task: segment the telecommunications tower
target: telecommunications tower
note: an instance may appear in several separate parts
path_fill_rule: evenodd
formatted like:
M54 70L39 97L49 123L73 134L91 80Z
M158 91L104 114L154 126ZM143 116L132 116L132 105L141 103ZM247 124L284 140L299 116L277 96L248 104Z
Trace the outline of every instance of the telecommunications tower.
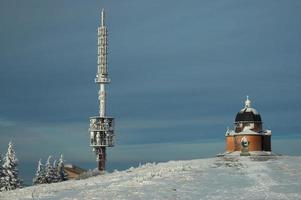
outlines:
M105 13L103 9L101 12L101 20L100 25L98 28L98 43L97 72L95 81L99 87L98 100L99 98L99 116L91 117L90 120L90 126L89 130L90 134L90 145L95 153L97 157L95 158L98 163L98 167L99 171L105 171L106 151L106 147L114 147L114 118L106 116L106 85L110 83L110 80L108 76L107 65L107 29L105 23Z

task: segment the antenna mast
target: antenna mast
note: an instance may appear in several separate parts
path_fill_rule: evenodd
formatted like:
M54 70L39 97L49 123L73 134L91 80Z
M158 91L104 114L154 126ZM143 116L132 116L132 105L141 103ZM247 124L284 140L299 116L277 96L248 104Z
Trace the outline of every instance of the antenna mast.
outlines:
M90 126L89 130L90 134L90 145L95 153L96 153L99 171L105 171L106 151L106 147L114 147L114 118L106 116L106 84L110 84L110 79L108 78L107 65L107 29L105 25L105 13L103 8L101 14L101 22L98 28L98 47L97 72L95 80L95 83L99 85L99 91L98 95L99 103L99 116L91 117L90 120Z

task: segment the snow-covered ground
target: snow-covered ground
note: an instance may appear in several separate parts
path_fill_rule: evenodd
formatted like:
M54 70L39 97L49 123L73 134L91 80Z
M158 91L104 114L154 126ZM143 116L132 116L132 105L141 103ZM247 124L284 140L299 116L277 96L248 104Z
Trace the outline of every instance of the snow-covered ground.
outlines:
M171 161L166 163L152 164L148 164L135 168L131 168L125 171L116 172L78 181L69 181L61 183L42 185L20 189L13 191L0 193L0 199L75 199L81 200L84 199L149 199L210 199L214 200L221 199L256 199L260 200L265 199L278 200L293 199L291 200L301 199L301 157L295 157L281 156L265 161L253 160L248 157L238 157L235 156L226 158L223 157L185 161Z

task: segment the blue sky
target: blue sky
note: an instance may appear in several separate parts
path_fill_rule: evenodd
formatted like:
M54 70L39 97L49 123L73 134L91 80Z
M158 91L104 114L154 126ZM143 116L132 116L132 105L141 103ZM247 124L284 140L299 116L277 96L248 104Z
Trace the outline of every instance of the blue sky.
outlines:
M260 112L266 128L272 128L274 149L279 152L297 155L301 154L300 142L301 83L301 50L300 1L259 1L201 1L197 0L181 1L162 0L94 1L85 2L76 0L29 1L1 0L0 6L0 152L5 153L8 143L11 139L15 144L19 159L25 161L36 161L41 157L46 159L49 154L56 155L62 152L69 162L83 161L94 162L94 156L89 147L89 117L97 114L97 87L94 81L96 70L96 34L101 8L105 8L107 13L107 24L109 31L109 71L112 82L108 91L108 113L116 118L117 145L107 153L109 161L149 161L176 159L189 159L221 152L224 148L224 133L227 126L231 126L238 111L242 108L246 95L250 96L254 107ZM281 144L292 144L284 148Z

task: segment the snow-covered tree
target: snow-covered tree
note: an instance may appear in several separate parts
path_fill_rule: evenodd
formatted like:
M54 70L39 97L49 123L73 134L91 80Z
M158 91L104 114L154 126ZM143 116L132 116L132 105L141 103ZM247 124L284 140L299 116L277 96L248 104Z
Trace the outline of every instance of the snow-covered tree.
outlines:
M43 165L41 161L41 158L38 162L38 165L36 173L34 178L33 179L33 184L35 185L39 184L43 184L46 183L46 176L45 171L43 167Z
M43 170L41 162L39 161L37 170L36 175L36 176L33 180L33 184L50 183L60 182L63 181L67 180L67 174L64 170L64 162L62 154L58 162L56 161L58 160L54 160L53 164L51 164L52 157L50 156L48 157L44 170Z
M8 149L6 155L4 159L3 170L3 181L1 190L11 190L22 187L21 186L21 181L18 176L19 175L18 166L18 160L15 154L15 151L14 151L12 142L9 142Z
M53 165L54 174L52 182L60 182L60 179L58 171L58 164L57 160L54 160Z
M58 173L59 179L60 181L64 181L68 180L68 178L67 174L64 169L64 164L63 155L61 154L58 164Z
M0 192L3 184L3 176L4 178L3 170L3 166L2 168L3 163L2 159L2 155L0 153Z
M46 173L45 177L46 179L46 183L53 183L56 175L52 164L51 163L51 156L49 156L47 160L46 166L45 167Z

